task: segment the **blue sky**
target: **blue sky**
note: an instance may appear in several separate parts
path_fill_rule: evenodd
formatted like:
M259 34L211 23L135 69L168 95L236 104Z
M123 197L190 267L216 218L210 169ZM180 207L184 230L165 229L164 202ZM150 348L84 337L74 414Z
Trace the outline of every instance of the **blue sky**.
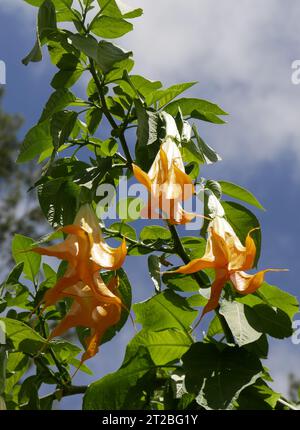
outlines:
M221 126L201 124L200 131L205 140L221 154L223 162L203 168L202 175L208 178L233 181L251 190L268 210L258 213L262 226L263 244L260 268L275 267L286 267L290 272L268 275L267 281L300 297L298 277L299 257L298 244L299 238L300 130L299 123L300 101L300 87L291 83L291 62L300 58L299 30L300 6L298 0L290 0L288 9L281 0L223 0L161 0L157 3L150 0L127 0L128 5L144 7L144 16L136 21L134 32L124 38L122 43L124 47L134 51L136 63L135 72L168 84L185 81L199 81L190 94L215 101L230 113L228 124ZM34 41L35 9L20 0L0 0L0 60L5 60L7 67L7 81L4 107L11 113L17 112L24 116L25 122L22 133L37 121L43 106L51 92L50 81L54 71L45 54L45 61L25 67L21 64L21 60L31 48ZM300 376L299 368L300 346L287 341L271 341L270 358L267 363L275 380L275 388L285 392L287 388L287 375L291 370ZM133 328L129 325L110 343L103 347L100 354L89 362L98 378L107 372L117 369L122 359L126 343L133 334ZM153 287L145 275L146 267L129 258L126 265L134 290L135 300L142 300L150 295ZM63 407L79 408L80 398L70 398L63 401ZM77 377L76 383L88 383L93 379L82 375ZM84 88L83 84L75 89L81 94Z

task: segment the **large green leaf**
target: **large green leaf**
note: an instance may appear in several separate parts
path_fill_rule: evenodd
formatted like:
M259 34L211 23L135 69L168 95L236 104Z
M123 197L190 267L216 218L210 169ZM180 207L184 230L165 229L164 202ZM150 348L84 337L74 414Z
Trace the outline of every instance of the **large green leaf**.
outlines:
M64 88L60 89L59 89L52 94L46 104L39 122L41 123L51 117L55 113L63 110L68 106L74 102L75 102L76 98L68 89Z
M249 323L255 330L259 332L268 334L273 337L281 339L292 336L293 331L291 318L290 320L289 316L285 312L278 308L274 308L266 304L253 296L246 296L244 299L237 299L245 304L244 310L246 318Z
M64 178L56 178L38 186L38 196L41 208L49 223L54 227L70 224L73 222L77 209L81 189L80 186L71 181Z
M71 111L61 111L54 114L51 121L51 127L50 127L53 140L53 145L56 151L67 141L73 130L76 124L78 116L77 112Z
M162 240L169 241L171 238L171 234L169 230L163 227L155 225L151 226L147 226L143 228L140 234L140 238L142 242Z
M228 221L243 244L245 244L246 237L250 230L257 229L251 233L251 237L252 237L255 243L256 247L256 253L255 264L256 266L260 256L261 246L261 234L260 225L258 220L256 216L249 210L243 206L237 203L233 202L226 201L221 203L222 204Z
M172 85L171 87L164 89L158 90L149 95L146 99L147 104L150 105L159 102L159 108L161 108L167 104L179 95L197 83L198 82L186 82L188 83L183 83Z
M224 181L218 181L222 188L222 192L227 195L236 199L243 201L260 209L264 210L264 208L256 198L253 194L246 189L240 186L230 182Z
M111 1L103 0L97 0L100 7L104 14L109 16L116 17L121 17L131 19L129 18L134 18L138 17L142 15L143 11L141 8L133 9L122 2L118 0L109 0Z
M292 319L297 312L299 312L299 303L296 297L282 290L277 287L264 282L257 292L257 295L267 304L272 307L275 307L282 310L284 312Z
M259 379L256 383L248 387L242 391L237 400L235 405L235 409L244 410L270 410L274 409L281 395L270 388L263 380Z
M51 0L45 0L42 4L39 9L38 18L38 25L39 39L42 46L47 40L48 35L52 32L57 29L56 16L55 6Z
M17 161L19 163L23 163L29 161L33 159L44 151L52 147L53 147L52 138L50 131L50 125L49 121L43 121L38 124L29 130L25 137L20 149L20 152Z
M200 99L194 98L182 98L172 102L165 107L164 110L173 116L175 116L180 108L183 116L190 116L194 118L199 119L210 122L219 124L223 124L224 122L219 116L227 115L228 114L217 105L208 101Z
M27 325L20 321L14 319L1 317L0 321L4 323L5 331L6 335L11 341L16 351L31 354L35 354L39 352L44 345L46 345L46 339L42 338L37 332Z
M170 290L167 290L158 294L144 302L135 304L133 309L137 317L136 321L142 325L144 329L152 330L153 331L162 330L170 328L174 328L188 332L191 324L197 316L198 312L192 309L188 304L187 300Z
M260 338L262 334L261 332L255 330L249 323L245 315L244 306L243 304L236 301L232 302L223 299L220 309L220 314L223 315L234 337L237 344L241 346L254 342Z
M107 375L98 381L91 384L88 388L84 396L83 405L83 410L126 410L143 409L146 403L145 394L150 388L155 375L155 366L148 352L144 347L140 347L134 356L130 360L126 361L118 371Z
M191 292L198 292L199 290L199 285L196 280L191 276L193 275L187 275L175 273L174 274L166 272L163 275L162 279L163 281L168 287L178 291Z
M261 364L256 356L248 352L244 348L232 347L227 346L221 351L215 344L203 343L197 343L192 345L189 351L182 357L183 365L186 374L185 381L185 386L188 391L197 395L196 399L199 404L206 409L211 409L215 410L222 409L228 409L232 403L245 388L254 383L262 374L263 369Z
M24 263L24 267L23 269L25 274L27 278L34 282L37 275L39 271L41 260L41 256L36 253L28 251L31 247L34 242L34 240L25 236L18 234L16 234L13 239L12 244L12 253L15 260L17 264L20 263Z
M75 34L69 37L76 48L82 52L87 56L93 59L102 70L105 74L109 72L113 69L116 64L126 59L132 55L132 52L127 52L115 45L109 42L102 40L98 43L96 39L91 36L86 37L79 34Z
M180 331L176 329L169 329L165 330L157 331L142 330L131 340L127 347L125 361L127 360L127 357L132 357L136 352L140 346L144 345L148 350L154 363L157 365L164 365L179 360L184 353L188 351L192 343L191 338L184 331Z
M102 15L95 19L91 25L90 30L96 35L105 38L111 39L120 37L129 32L133 30L133 25L127 21L122 18L118 18L109 16Z

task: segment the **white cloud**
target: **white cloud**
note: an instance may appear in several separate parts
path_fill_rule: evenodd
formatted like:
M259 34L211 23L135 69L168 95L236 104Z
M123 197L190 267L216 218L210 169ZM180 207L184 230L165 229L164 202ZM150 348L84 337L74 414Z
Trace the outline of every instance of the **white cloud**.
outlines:
M134 50L138 71L156 79L162 79L169 84L177 80L199 80L199 85L192 90L199 97L210 98L218 103L229 112L228 125L215 127L203 125L203 132L220 151L225 158L230 158L234 164L239 159L243 168L247 165L254 165L253 161L265 161L280 157L282 151L291 150L300 162L299 129L300 87L291 84L291 62L300 56L298 29L298 19L300 15L300 4L295 0L289 1L289 8L280 0L242 0L238 2L234 0L219 1L211 0L161 0L156 3L150 0L127 0L128 4L144 7L144 16L135 22L135 31L128 36L126 44Z

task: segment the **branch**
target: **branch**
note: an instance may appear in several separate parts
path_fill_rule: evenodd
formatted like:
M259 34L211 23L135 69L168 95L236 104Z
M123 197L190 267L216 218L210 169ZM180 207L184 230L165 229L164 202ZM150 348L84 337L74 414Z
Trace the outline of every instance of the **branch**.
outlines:
M114 130L118 131L118 137L120 141L122 147L128 163L128 166L131 170L133 161L124 135L124 127L120 128L109 111L106 102L105 96L103 90L102 85L99 79L96 71L94 62L92 58L89 58L90 64L90 71L92 75L95 82L102 106L103 112L111 126Z

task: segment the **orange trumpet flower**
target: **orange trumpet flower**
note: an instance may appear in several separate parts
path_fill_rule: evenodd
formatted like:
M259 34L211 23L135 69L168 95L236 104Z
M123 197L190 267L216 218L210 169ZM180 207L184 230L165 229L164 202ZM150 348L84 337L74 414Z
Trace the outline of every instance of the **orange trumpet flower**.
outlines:
M94 280L94 274L101 269L116 270L121 267L125 259L127 253L125 239L118 248L113 248L104 242L97 218L92 208L88 205L84 205L80 209L72 225L62 227L61 230L68 234L67 238L62 243L47 247L36 247L31 250L42 255L53 256L68 262L68 267L65 274L52 289L47 291L44 299L46 307L56 302L56 297L60 295L65 289L79 282L89 286L97 296L99 292Z
M57 301L65 297L69 297L73 299L73 303L69 311L62 321L56 326L50 335L49 340L64 333L71 328L80 326L92 329L90 335L86 339L86 350L82 357L81 363L92 357L98 352L98 348L102 338L107 329L118 323L120 319L122 308L122 303L120 299L114 292L117 287L117 278L113 277L107 287L98 273L94 277L94 282L97 287L99 295L95 295L93 291L89 286L79 282L67 288L56 297Z
M148 218L156 218L155 212L159 210L159 217L164 217L174 224L184 224L191 221L196 216L183 210L181 203L191 197L194 193L194 187L191 178L186 174L184 165L180 150L176 142L180 137L174 119L168 114L164 113L164 117L166 121L166 136L148 173L144 172L141 168L134 164L132 165L135 178L148 189L149 195L147 214Z
M251 275L244 272L253 268L256 254L256 247L251 235L251 230L248 234L244 246L241 242L230 225L224 218L217 216L210 223L207 243L205 252L203 258L194 259L188 264L172 272L174 273L191 274L209 268L215 269L216 276L211 288L211 296L202 313L201 318L208 312L216 308L218 305L222 290L226 282L230 281L235 289L241 294L249 294L255 292L263 283L265 273L271 271L284 271L287 269L266 269Z

